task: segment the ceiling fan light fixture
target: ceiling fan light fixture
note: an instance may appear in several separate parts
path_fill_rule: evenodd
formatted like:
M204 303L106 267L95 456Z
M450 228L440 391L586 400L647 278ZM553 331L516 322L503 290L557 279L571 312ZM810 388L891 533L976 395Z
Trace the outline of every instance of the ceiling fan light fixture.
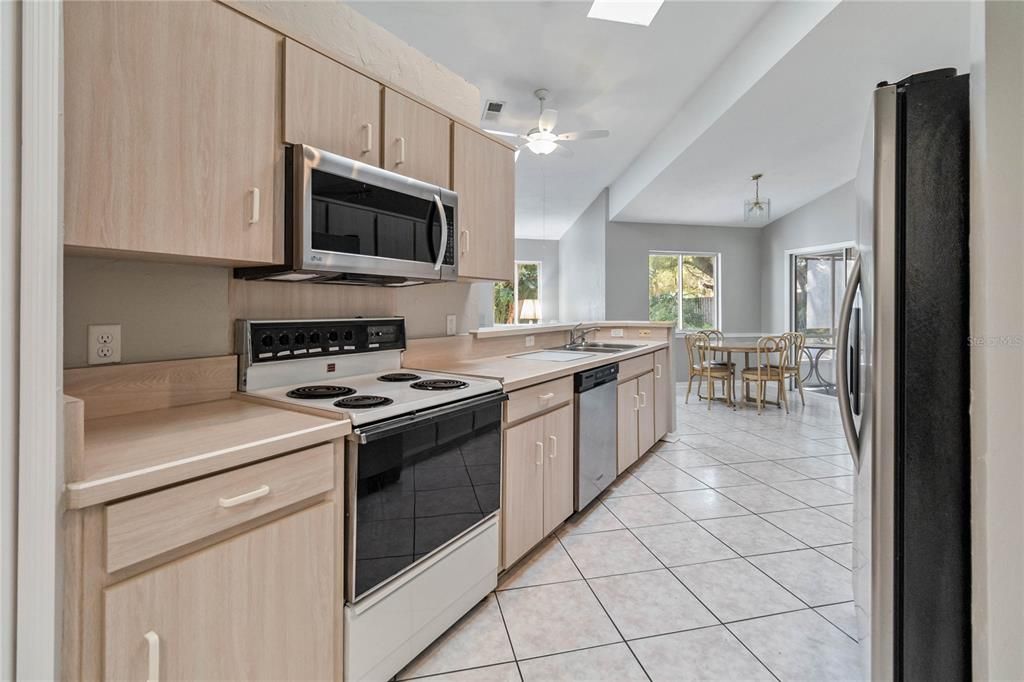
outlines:
M755 198L744 200L744 222L762 224L767 223L770 218L770 199L766 198L761 198L759 194L759 181L764 175L759 173L752 176L751 180L755 182Z
M538 131L534 131L527 136L529 140L526 145L533 153L540 155L545 155L550 154L557 149L556 136L550 132Z
M663 0L594 0L587 16L590 18L648 27L663 4Z

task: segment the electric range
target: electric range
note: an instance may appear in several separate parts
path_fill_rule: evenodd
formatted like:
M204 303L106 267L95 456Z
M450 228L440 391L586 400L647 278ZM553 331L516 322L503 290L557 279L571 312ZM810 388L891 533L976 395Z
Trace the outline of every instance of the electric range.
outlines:
M346 679L389 679L496 586L499 558L498 517L501 495L502 403L507 400L499 381L401 368L406 329L402 318L273 321L239 320L235 334L240 355L238 389L252 398L288 408L350 420L354 428L345 445L345 551Z

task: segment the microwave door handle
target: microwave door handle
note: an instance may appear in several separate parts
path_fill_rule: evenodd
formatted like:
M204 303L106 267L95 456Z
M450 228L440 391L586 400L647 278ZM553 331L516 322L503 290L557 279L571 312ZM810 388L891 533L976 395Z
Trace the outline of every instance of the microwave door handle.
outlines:
M434 265L434 270L438 272L441 268L446 254L448 242L448 227L445 209L442 201L439 195L435 194L433 198L436 205L441 224L441 241L437 260Z

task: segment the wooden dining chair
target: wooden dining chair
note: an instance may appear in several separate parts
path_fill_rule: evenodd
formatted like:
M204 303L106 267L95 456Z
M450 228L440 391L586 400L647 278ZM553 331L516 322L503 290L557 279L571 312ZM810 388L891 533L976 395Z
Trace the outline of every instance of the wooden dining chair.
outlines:
M699 373L702 379L707 381L708 389L708 409L711 410L711 404L715 399L715 381L722 381L727 405L734 406L732 392L733 366L727 363L716 364L712 362L716 350L707 334L699 333L694 345L697 356Z
M702 330L701 333L707 336L712 346L720 346L724 344L725 340L724 333L716 329L710 329L706 330ZM728 364L721 351L714 351L711 363L715 365L723 366Z
M700 373L700 363L696 347L701 335L697 333L691 333L684 336L684 341L687 351L689 371L687 393L684 403L688 405L688 400L691 392L693 378L698 378L697 394L700 400L700 389L702 381L702 377Z
M741 373L744 397L748 394L748 384L757 383L757 413L761 415L766 393L766 388L769 383L774 383L778 385L779 407L785 406L787 415L789 411L784 384L786 376L784 370L786 363L787 340L781 336L768 336L759 338L756 349L756 362L753 368L744 368Z
M798 387L802 405L806 405L805 401L800 368L806 339L804 334L799 332L792 331L787 332L782 335L787 341L787 361L783 369L783 372L787 379L793 377Z

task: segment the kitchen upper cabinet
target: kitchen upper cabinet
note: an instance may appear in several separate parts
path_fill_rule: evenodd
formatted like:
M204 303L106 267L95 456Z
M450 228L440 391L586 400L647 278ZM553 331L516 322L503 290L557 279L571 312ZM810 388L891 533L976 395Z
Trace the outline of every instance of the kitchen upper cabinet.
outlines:
M453 165L453 187L459 196L458 218L459 248L458 273L460 277L509 281L513 279L514 261L514 192L515 178L513 150L471 129L456 123L454 127Z
M451 120L426 106L385 87L384 97L383 168L443 188L451 188Z
M648 372L637 378L637 389L639 396L639 407L637 411L638 437L638 456L646 453L656 443L655 432L655 381L653 372Z
M274 171L282 150L278 140L281 38L271 30L216 2L164 2L71 2L64 4L65 242L68 246L242 264L270 264L282 256L283 239L275 239L275 219L279 208Z
M640 410L638 380L633 379L620 383L617 388L617 472L621 473L639 459L638 422L638 414Z
M339 538L335 526L335 504L327 502L281 519L104 589L103 678L113 680L197 680L204 679L291 680L335 680L335 634L333 626L336 606L335 545Z
M669 357L667 348L654 352L654 433L655 441L659 440L668 432L671 423L672 393L674 382L670 376L671 368L669 364Z
M381 85L376 82L297 42L286 38L284 52L284 142L296 144L305 144L380 167Z
M545 455L543 520L544 530L543 535L548 535L573 513L575 484L574 469L574 430L573 426L574 410L573 405L566 405L543 416L545 443Z
M504 565L508 567L544 537L544 510L543 503L544 481L544 450L545 422L544 417L537 417L505 430L504 471L503 481L504 497L501 516Z

